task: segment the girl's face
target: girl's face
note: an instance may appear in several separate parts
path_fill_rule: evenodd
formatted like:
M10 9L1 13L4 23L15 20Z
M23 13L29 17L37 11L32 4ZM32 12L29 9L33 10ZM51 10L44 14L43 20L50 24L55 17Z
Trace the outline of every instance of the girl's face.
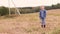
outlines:
M41 6L40 9L43 10L46 8L43 6Z

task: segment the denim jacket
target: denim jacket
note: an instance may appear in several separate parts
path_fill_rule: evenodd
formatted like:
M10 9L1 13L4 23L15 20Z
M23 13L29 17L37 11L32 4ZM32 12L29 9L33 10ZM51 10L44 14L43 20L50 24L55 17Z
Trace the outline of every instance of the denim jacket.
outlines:
M46 18L46 10L39 10L40 14L40 18L42 19Z

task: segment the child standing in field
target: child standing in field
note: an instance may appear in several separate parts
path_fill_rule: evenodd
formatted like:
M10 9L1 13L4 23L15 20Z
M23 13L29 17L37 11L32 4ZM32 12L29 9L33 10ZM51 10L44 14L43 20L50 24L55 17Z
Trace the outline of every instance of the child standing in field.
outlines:
M42 22L41 23L41 27L44 28L46 27L45 18L46 20L46 11L44 6L41 6L39 12L40 12L39 16L40 14L40 18Z

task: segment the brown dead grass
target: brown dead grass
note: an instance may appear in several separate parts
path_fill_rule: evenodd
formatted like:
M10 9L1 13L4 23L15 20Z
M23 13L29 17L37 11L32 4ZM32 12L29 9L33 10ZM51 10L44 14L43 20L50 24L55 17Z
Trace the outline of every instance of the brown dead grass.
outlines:
M0 22L0 34L40 34L44 32L47 34L48 33L49 34L56 29L60 27L60 9L57 9L53 10L48 10L47 13L46 24L46 28L45 29L41 28L40 24L41 26L41 20L39 18L39 13L35 13L27 14L23 14L17 17L13 18L1 19Z

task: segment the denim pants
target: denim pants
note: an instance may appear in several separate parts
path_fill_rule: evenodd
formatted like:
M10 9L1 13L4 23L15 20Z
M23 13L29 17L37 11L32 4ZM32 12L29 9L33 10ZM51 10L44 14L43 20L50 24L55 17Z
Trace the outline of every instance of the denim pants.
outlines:
M45 17L44 19L40 19L42 20L41 24L43 25L47 25L45 23Z

